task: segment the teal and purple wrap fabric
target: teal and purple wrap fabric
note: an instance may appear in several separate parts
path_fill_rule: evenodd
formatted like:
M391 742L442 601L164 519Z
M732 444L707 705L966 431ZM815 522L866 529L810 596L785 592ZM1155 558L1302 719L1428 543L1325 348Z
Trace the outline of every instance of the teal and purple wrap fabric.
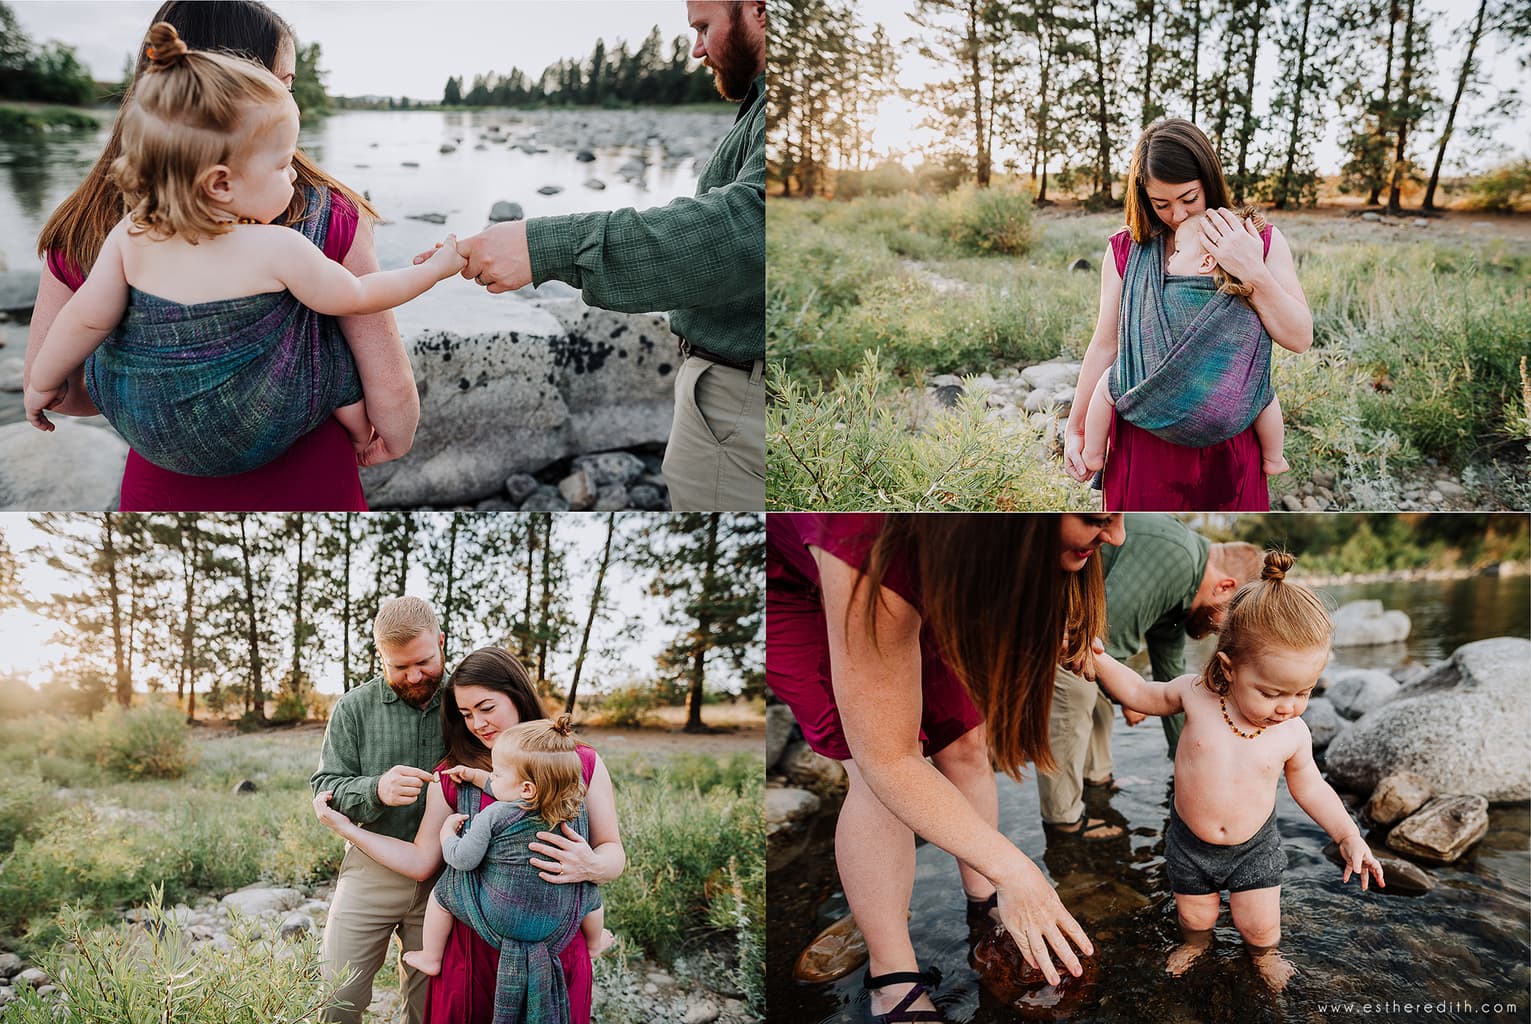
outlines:
M470 815L465 834L442 846L447 865L433 891L439 903L500 951L493 1024L554 1024L571 1020L568 993L558 952L573 938L583 917L600 904L599 888L592 883L555 884L544 881L529 860L534 856L529 847L539 831L552 831L545 820L512 801L499 801L480 811L481 791L465 781L458 786L457 812ZM588 821L583 804L571 827L588 838Z
M1275 395L1270 380L1272 342L1256 312L1241 298L1218 292L1211 277L1166 276L1164 272L1164 240L1162 236L1145 245L1132 245L1124 277L1117 360L1110 372L1109 387L1118 414L1131 423L1177 445L1202 448L1227 440L1246 430Z
M352 355L335 317L314 313L287 291L183 305L132 288L124 319L85 363L85 384L91 399L135 451L159 467L190 476L211 477L241 473L271 462L341 407L362 399L361 381ZM322 249L331 210L328 190L309 190L307 216L296 228Z

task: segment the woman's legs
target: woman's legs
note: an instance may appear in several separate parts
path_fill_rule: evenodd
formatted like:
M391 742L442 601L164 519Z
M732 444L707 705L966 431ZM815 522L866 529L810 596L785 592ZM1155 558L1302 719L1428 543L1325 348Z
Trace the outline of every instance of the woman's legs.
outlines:
M932 756L935 767L956 787L987 824L998 828L998 801L995 774L989 758L985 725L980 724ZM988 879L959 860L958 865L962 886L969 899L984 900L994 893L995 887Z
M838 818L836 830L836 858L843 891L867 945L870 975L919 970L908 929L908 911L912 893L915 864L914 834L876 798L852 759L843 762L848 778L848 790ZM871 992L872 1013L886 1013L910 989L910 984L895 984ZM913 1007L933 1010L933 1005L921 998Z

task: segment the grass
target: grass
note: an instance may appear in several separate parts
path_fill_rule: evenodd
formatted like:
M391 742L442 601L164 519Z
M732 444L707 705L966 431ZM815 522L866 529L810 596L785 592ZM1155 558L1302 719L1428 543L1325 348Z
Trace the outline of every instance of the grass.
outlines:
M92 130L100 126L96 117L71 108L28 105L24 106L0 105L0 133L40 133L55 130Z
M90 734L89 723L36 716L0 723L0 767L12 783L0 792L0 945L30 957L43 956L119 919L121 909L160 894L167 906L202 893L219 895L252 883L302 884L335 877L344 843L313 819L308 779L317 761L322 733L310 728L248 736L231 733L191 734L188 770L177 780L120 775L81 756L79 736ZM664 760L635 757L611 763L628 870L605 890L608 926L624 936L629 955L645 954L666 963L685 950L721 948L741 990L753 1000L763 999L764 887L763 773L760 754L738 755L729 761L686 753ZM234 786L245 778L257 783L257 793L234 796Z
M952 229L970 193L935 198L907 194L851 200L771 200L768 213L767 346L773 363L769 508L1086 507L1051 455L1046 462L1030 458L1026 438L1014 438L972 416L917 425L896 412L907 390L940 373L974 374L1083 354L1097 316L1100 261L1122 215L1054 211L1032 215L1023 247L1007 255L978 254ZM1320 473L1333 472L1358 506L1386 507L1400 498L1400 478L1427 471L1463 480L1477 507L1513 506L1521 500L1531 427L1519 364L1531 333L1531 244L1444 226L1383 228L1333 215L1274 216L1297 256L1299 276L1315 317L1315 348L1299 357L1277 347L1273 373L1288 419L1288 457L1296 471L1273 482L1273 500ZM963 455L1011 464L974 470L962 487L941 486L934 475L945 462L924 450L932 444L963 465ZM851 482L824 476L824 465L868 467ZM942 489L958 496L946 503L930 501ZM1048 505L1062 491L1073 504ZM1082 257L1089 271L1069 269ZM869 414L848 423L846 413Z

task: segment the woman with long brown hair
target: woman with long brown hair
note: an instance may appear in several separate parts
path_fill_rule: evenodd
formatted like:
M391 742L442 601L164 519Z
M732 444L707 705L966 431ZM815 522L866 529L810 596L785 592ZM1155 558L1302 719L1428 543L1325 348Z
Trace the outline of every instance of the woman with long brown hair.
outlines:
M1133 375L1152 374L1159 366L1135 364L1144 351L1161 351L1183 324L1194 330L1213 297L1209 278L1182 279L1162 269L1172 255L1176 228L1191 217L1205 213L1197 228L1206 251L1221 269L1250 288L1244 300L1259 320L1253 327L1273 343L1301 354L1313 341L1313 320L1286 240L1272 224L1258 230L1232 210L1229 190L1213 145L1194 124L1179 118L1150 124L1136 144L1129 169L1125 205L1127 225L1111 237L1103 260L1098 321L1083 361L1065 433L1065 471L1081 482L1092 477L1084 456L1086 414L1102 376L1126 359ZM1171 442L1124 419L1119 408L1113 414L1101 482L1107 511L1269 511L1269 496L1259 440L1252 424L1232 436L1198 447Z
M965 515L953 513L917 516L774 514L767 521L767 678L772 691L790 706L811 748L844 764L850 786L836 825L836 858L843 888L869 952L867 984L876 1021L940 1021L928 994L929 978L920 974L905 918L913 885L916 834L957 857L971 917L994 917L1008 928L1026 960L1057 984L1054 956L1074 976L1081 970L1075 950L1092 954L1090 942L1034 863L999 831L995 767L1018 779L1025 762L1049 770L1048 723L1056 665L1091 671L1089 641L1105 628L1104 585L1096 550L1123 537L1119 515Z
M122 510L261 510L362 511L366 509L351 441L339 423L330 418L273 461L249 472L223 477L196 477L168 471L131 452L124 470L120 502ZM112 178L112 165L122 153L120 117L101 156L82 183L49 219L38 240L38 252L46 260L29 330L25 377L56 316L91 269L108 234L124 215L122 194ZM292 27L258 0L170 1L162 5L150 23L169 22L189 48L221 51L260 62L290 88L296 72L296 51ZM340 323L367 393L382 397L369 412L379 441L378 462L401 456L411 446L420 406L409 362L391 312L342 318ZM295 156L296 188L284 222L296 227L313 218L328 218L322 245L327 256L359 275L379 270L371 233L378 214L364 198L329 175L300 152ZM52 411L85 417L98 413L83 387L83 370L71 376L65 400ZM129 95L148 66L147 52L141 52Z

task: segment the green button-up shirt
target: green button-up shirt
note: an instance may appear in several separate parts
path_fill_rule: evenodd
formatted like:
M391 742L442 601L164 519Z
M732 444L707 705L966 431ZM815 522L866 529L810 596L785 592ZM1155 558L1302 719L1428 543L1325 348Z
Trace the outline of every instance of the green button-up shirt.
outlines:
M311 777L312 792L333 791L331 805L355 822L372 831L408 841L414 839L425 810L426 794L424 787L413 805L387 807L378 797L378 779L395 765L409 765L432 771L446 755L441 726L441 696L439 688L422 709L403 701L380 675L344 694L333 706L324 737L318 770Z
M556 279L580 288L588 305L624 312L669 311L672 330L692 343L724 357L742 362L764 358L765 211L765 75L756 78L731 127L699 176L695 197L680 197L665 206L641 211L629 209L528 219L526 228L533 283Z
M1108 621L1107 652L1120 661L1135 655L1146 642L1154 679L1165 682L1185 673L1185 620L1206 570L1211 543L1168 514L1133 514L1125 517L1126 541L1119 547L1103 546L1102 551Z

